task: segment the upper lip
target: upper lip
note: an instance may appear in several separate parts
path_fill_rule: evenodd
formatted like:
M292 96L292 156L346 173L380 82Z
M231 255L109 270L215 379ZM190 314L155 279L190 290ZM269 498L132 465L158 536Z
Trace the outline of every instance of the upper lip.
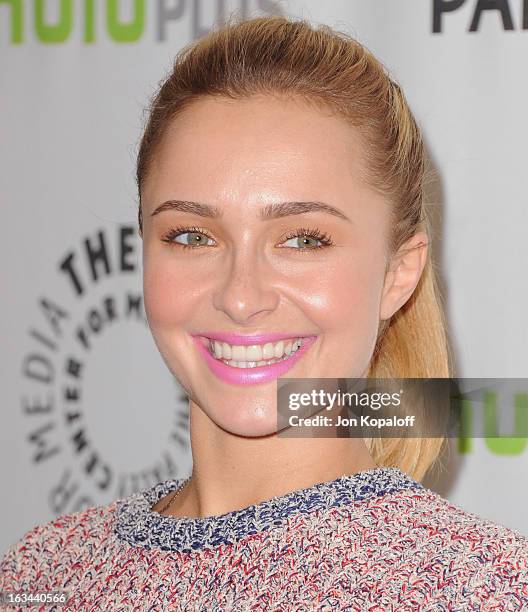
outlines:
M298 334L289 332L285 333L264 333L249 335L244 335L231 332L205 332L197 334L192 334L193 336L204 337L208 339L220 341L233 345L247 345L262 344L270 342L276 342L280 340L309 337L315 336L317 334L303 333L298 333Z

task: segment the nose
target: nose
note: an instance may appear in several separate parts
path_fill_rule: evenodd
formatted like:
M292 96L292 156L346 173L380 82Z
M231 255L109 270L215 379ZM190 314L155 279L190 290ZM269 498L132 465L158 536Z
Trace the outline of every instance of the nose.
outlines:
M236 324L242 326L256 324L261 316L265 316L266 312L273 312L277 307L280 300L278 291L274 281L274 273L271 266L262 253L249 252L249 248L245 248L233 254L218 279L216 288L213 293L213 304L216 309L224 313Z

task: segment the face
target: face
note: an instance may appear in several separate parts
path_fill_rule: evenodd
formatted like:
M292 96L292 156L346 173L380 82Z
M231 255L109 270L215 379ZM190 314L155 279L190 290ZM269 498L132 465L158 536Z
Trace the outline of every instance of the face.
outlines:
M204 99L192 104L167 130L142 192L144 297L146 313L153 337L167 365L191 398L192 409L200 410L224 430L244 436L266 435L276 431L277 377L310 378L362 377L366 372L374 349L379 324L384 312L395 309L395 297L386 290L387 239L389 222L387 202L361 181L363 146L356 132L342 121L300 101L261 96L244 100ZM209 349L213 335L222 352L213 357ZM324 206L283 206L291 202L316 203Z

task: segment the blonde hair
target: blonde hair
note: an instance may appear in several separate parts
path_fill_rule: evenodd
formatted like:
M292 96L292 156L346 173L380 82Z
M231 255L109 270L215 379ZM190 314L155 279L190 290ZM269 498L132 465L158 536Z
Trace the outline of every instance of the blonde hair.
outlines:
M275 16L241 20L234 18L181 50L176 57L171 73L164 79L149 106L148 117L139 148L136 175L139 197L138 223L142 229L141 192L151 162L170 122L196 99L207 96L218 96L238 99L257 94L294 96L332 112L357 129L364 144L365 182L391 202L392 234L389 239L389 253L395 253L406 240L422 229L431 237L430 222L426 215L424 196L426 173L426 154L420 130L399 85L389 76L385 67L360 43L348 35L324 25L313 27L306 21ZM388 320L381 322L368 376L376 378L442 378L451 376L451 360L435 271L429 254L420 281L409 300ZM374 461L381 466L396 466L420 480L438 458L445 440L441 438L379 438L365 440Z

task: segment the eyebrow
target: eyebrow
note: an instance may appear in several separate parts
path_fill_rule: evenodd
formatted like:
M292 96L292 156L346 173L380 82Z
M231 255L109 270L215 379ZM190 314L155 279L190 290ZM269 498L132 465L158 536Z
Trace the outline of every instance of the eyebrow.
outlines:
M289 201L284 202L269 204L262 207L259 212L259 216L261 220L267 220L313 212L321 212L329 214L350 222L352 221L341 210L323 202L313 201ZM157 207L150 215L153 216L168 210L172 210L194 214L198 216L210 218L223 218L223 213L218 207L207 204L183 200L168 200Z

